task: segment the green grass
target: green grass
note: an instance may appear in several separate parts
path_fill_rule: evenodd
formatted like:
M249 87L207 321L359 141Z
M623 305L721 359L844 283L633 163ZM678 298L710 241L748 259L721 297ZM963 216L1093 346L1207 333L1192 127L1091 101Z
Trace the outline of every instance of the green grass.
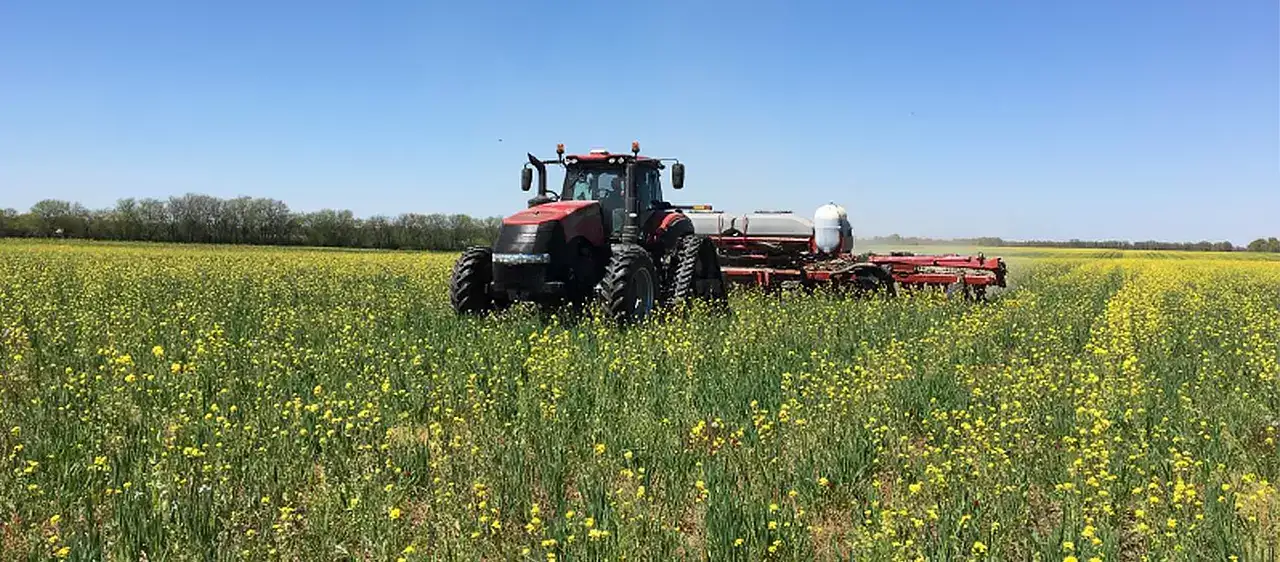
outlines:
M574 325L545 324L526 309L498 318L456 318L449 310L444 289L452 256L441 254L3 241L0 245L0 548L4 559L147 560L476 560L856 559L1135 560L1275 559L1277 546L1279 391L1280 263L1194 253L1111 253L1018 249L1013 289L983 306L924 294L887 301L735 293L730 318L694 313L623 332L590 320Z

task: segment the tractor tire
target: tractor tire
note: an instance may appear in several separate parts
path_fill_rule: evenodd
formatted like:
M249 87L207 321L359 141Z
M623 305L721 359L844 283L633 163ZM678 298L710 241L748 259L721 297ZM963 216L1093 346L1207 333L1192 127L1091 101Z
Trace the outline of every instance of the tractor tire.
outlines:
M487 247L473 247L465 250L455 263L451 275L449 292L451 305L457 314L485 314L495 309L497 304L487 291L488 286L492 279L492 251Z
M663 307L668 307L674 304L675 298L674 294L675 282L679 268L681 254L679 240L677 243L668 249L660 256L656 265L659 270L659 304Z
M653 312L658 301L658 273L652 258L648 252L639 245L629 244L621 244L615 246L601 285L601 290L606 314L608 319L619 324L638 324L647 319Z
M720 308L727 304L727 294L726 281L720 267L717 249L712 241L704 236L691 234L682 237L677 248L678 253L675 273L671 290L673 302L678 305L690 303L695 300L700 300L709 304L716 308Z

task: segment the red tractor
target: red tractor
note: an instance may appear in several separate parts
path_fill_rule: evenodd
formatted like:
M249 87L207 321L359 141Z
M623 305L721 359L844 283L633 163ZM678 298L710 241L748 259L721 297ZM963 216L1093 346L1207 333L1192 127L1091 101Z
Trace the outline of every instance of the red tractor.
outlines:
M522 190L529 191L537 170L537 194L524 209L504 219L493 247L472 247L463 252L453 268L449 290L452 307L460 314L484 313L508 307L515 302L534 302L545 310L568 304L579 310L590 301L600 300L609 319L622 323L643 322L656 308L700 300L723 310L727 305L726 279L721 271L716 247L710 238L696 233L692 221L681 211L692 208L673 205L663 200L661 172L671 160L671 184L674 189L683 189L684 165L676 160L640 156L638 142L632 142L631 154L594 150L582 155L565 155L563 144L558 145L555 160L541 160L530 153L522 174ZM557 193L547 190L548 164L561 165L565 171L563 185Z

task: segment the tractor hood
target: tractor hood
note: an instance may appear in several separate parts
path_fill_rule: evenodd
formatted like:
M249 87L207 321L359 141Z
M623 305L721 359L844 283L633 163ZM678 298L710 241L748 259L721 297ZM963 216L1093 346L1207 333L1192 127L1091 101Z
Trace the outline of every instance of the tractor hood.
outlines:
M504 225L534 225L563 220L570 215L593 206L598 207L599 203L595 201L586 201L571 200L546 203L522 210L509 216L502 221Z
M599 202L570 200L546 203L522 210L505 218L499 230L498 239L494 248L495 253L532 253L552 251L557 246L579 238L595 247L603 247L607 243L605 226Z

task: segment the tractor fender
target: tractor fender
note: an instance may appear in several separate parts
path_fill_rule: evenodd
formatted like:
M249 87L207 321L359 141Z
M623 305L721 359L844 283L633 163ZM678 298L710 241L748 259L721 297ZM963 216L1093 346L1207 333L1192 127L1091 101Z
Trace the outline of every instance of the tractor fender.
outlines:
M661 216L649 238L651 244L660 246L663 252L675 249L683 236L695 233L693 222L683 213L675 212L669 212Z

